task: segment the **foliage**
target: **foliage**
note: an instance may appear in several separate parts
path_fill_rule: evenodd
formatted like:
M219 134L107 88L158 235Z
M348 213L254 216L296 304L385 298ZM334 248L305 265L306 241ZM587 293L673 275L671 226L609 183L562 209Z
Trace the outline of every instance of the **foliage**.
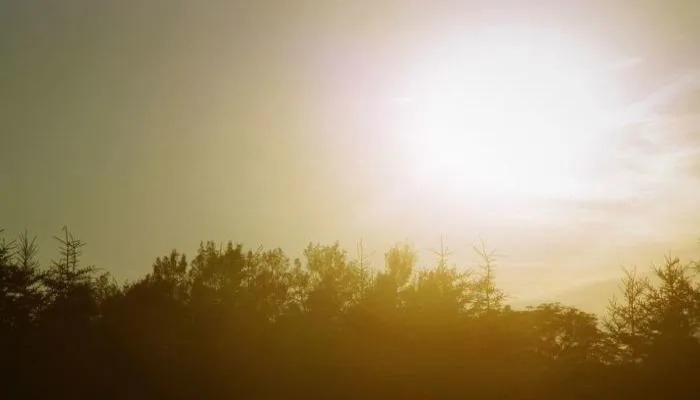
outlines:
M241 244L202 242L191 261L177 249L155 260L149 273L136 282L120 285L111 276L81 262L83 243L64 227L58 241L59 257L43 269L38 261L36 241L25 233L12 242L0 238L0 398L19 398L427 398L542 399L695 398L700 389L696 378L700 370L700 288L694 277L699 265L668 257L663 265L652 268L652 280L633 270L625 270L620 283L620 296L612 299L604 319L560 303L546 303L520 310L511 309L497 284L494 255L482 246L476 249L482 261L473 269L449 264L449 252L443 246L433 267L419 266L416 252L408 245L395 245L385 253L383 270L372 270L359 243L357 258L351 260L339 244L308 244L300 259L290 259L280 248L246 250Z

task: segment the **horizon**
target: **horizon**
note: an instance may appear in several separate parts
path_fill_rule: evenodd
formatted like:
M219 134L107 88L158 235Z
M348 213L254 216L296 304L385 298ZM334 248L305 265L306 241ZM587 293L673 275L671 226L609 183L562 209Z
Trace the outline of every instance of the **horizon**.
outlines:
M510 2L492 3L355 2L346 4L320 2L192 3L184 1L99 3L76 0L53 6L40 1L0 2L0 130L3 140L0 149L0 226L9 238L25 230L38 237L43 262L53 258L52 236L65 224L87 243L85 261L110 272L121 281L137 279L148 272L155 258L175 248L192 256L200 240L237 240L249 247L281 248L294 257L309 243L341 243L352 257L355 241L362 239L375 253L374 267L383 267L382 253L395 243L409 240L421 251L420 265L430 263L428 248L438 248L442 234L458 265L474 265L471 246L481 240L504 256L498 260L497 281L508 293L525 301L558 298L583 309L601 312L600 293L613 294L622 267L646 268L670 253L687 260L700 256L699 132L700 54L699 3L691 1L647 2L530 2L527 7Z

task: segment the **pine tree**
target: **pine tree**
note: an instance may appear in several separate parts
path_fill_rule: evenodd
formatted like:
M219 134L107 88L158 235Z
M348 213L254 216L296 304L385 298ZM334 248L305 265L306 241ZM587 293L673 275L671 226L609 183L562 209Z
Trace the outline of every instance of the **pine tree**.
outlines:
M495 280L494 272L495 262L495 252L486 250L484 243L482 242L480 247L474 246L474 251L480 256L481 260L479 267L481 274L473 281L472 288L474 298L472 306L475 313L480 315L487 314L491 314L502 310L505 296L502 290L495 286Z
M82 254L82 248L86 245L83 241L74 238L66 226L63 227L64 237L53 236L59 243L59 253L61 257L57 260L52 260L51 265L44 276L44 284L48 291L49 296L54 300L68 297L77 288L84 288L90 286L92 278L95 268L91 266L82 266L80 262Z

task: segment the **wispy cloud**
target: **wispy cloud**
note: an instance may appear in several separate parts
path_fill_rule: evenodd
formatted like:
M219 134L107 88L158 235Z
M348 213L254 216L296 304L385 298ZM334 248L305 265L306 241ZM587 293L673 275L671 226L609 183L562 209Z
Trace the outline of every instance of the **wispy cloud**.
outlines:
M616 196L589 197L561 202L557 205L571 215L579 215L582 224L588 224L594 220L609 220L607 231L602 233L621 246L627 243L684 243L685 238L694 235L700 235L697 225L700 220L696 210L700 195L700 187L697 183L700 178L700 111L679 110L678 106L700 95L700 70L673 75L651 92L617 112L616 125L608 132L614 148L606 157L596 175L603 182L600 187L620 194Z
M664 107L672 105L673 101L696 90L700 89L700 71L697 70L684 73L674 77L666 84L639 102L635 106L647 112L662 112Z
M639 57L630 57L613 62L603 68L602 71L607 73L623 71L640 65L644 62L643 58Z
M395 96L390 98L389 99L389 103L392 104L404 104L413 103L415 100L415 98L411 96Z

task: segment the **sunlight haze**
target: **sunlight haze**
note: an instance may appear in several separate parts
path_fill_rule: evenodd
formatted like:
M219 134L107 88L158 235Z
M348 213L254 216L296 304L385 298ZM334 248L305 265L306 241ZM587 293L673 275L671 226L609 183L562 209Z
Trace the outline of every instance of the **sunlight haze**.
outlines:
M700 1L363 1L79 1L52 2L0 0L0 227L13 234L27 230L47 249L64 224L87 243L85 259L123 279L132 279L148 271L154 258L176 248L191 255L201 240L238 241L248 246L281 247L296 257L309 242L331 243L338 239L353 257L357 241L363 238L375 267L381 267L385 248L406 240L418 248L421 265L433 263L442 236L456 263L475 263L472 245L482 240L498 252L497 280L517 304L551 298L596 311L613 291L622 266L647 267L668 252L684 257L700 251L700 108Z

